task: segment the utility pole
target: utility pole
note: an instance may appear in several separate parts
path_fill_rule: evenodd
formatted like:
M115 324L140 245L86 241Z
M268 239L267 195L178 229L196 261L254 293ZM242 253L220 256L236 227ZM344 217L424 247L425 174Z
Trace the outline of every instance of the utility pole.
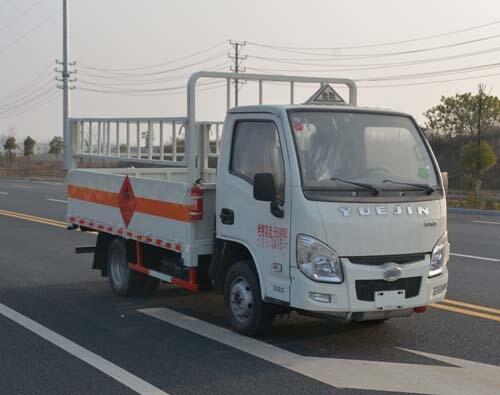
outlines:
M76 81L76 79L70 79L71 74L76 73L68 68L76 63L69 63L69 46L68 9L68 0L63 0L63 18L62 23L63 27L62 48L62 61L56 61L57 64L62 65L62 70L56 69L55 71L61 74L61 76L55 79L63 84L57 86L58 88L63 90L63 101L62 105L63 113L63 130L64 152L64 168L68 170L73 167L72 148L72 138L69 119L70 115L70 90L75 88L69 84Z
M236 41L230 40L230 44L234 50L234 54L228 54L228 57L234 62L234 66L230 66L230 70L236 73L245 72L246 70L245 68L241 68L241 62L247 59L246 55L242 56L240 53L240 48L246 46L246 42ZM235 106L238 106L238 97L240 80L236 78L234 81Z

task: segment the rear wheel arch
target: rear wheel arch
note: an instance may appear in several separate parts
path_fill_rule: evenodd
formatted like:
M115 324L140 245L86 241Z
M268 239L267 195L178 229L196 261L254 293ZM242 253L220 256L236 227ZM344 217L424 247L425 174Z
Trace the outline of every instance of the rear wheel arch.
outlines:
M107 255L109 247L114 238L112 235L103 232L99 232L97 239L92 268L101 271L101 275L104 277L108 277L107 262Z

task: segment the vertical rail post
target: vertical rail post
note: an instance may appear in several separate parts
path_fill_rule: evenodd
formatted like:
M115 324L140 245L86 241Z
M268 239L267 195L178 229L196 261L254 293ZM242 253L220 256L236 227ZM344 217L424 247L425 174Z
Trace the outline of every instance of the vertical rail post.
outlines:
M93 153L93 123L91 120L89 123L89 155L92 155Z
M220 146L220 123L216 123L216 142L215 153L218 154L219 154Z
M263 101L263 81L261 80L258 81L259 91L259 105L262 105Z
M226 100L227 106L226 104L227 110L228 112L231 106L231 80L229 79L227 79L226 96Z
M127 153L127 158L130 158L131 154L130 145L130 123L128 120L126 123L126 135Z
M97 145L97 156L101 156L101 149L102 139L101 135L102 129L102 122L100 121L98 121L98 133L97 140L98 138Z
M152 159L153 147L153 124L150 120L148 123L148 136L147 134L148 140L148 159L150 160Z
M106 122L106 156L110 156L110 145L111 147L110 138L110 121Z
M159 141L160 149L160 160L163 161L164 159L164 145L163 126L163 121L160 121L159 125L160 127L160 143Z
M83 121L81 122L80 133L80 154L84 154L84 149L85 143L84 132L85 122Z
M136 125L137 131L136 129L137 137L137 158L141 159L141 139L140 122L138 121L137 120Z
M81 126L79 121L74 121L70 120L70 133L71 133L73 137L71 140L72 144L71 148L72 158L73 161L73 154L75 154L79 152L80 148L79 149L80 141L80 128Z
M117 120L115 127L116 125L116 156L119 157L121 156L120 142L119 135L119 123Z
M177 136L176 129L176 123L174 120L172 123L172 159L173 161L177 161L177 147L176 134Z
M290 104L294 104L294 81L291 81L290 84Z

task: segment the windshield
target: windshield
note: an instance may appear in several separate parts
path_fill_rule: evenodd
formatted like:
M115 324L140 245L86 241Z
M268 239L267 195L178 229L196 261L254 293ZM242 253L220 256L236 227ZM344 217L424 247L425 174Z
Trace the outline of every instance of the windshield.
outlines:
M327 111L309 111L305 112L290 112L290 119L295 140L301 169L303 188L358 189L343 181L352 181L376 186L382 190L389 189L415 189L415 186L394 184L393 182L437 186L437 178L431 157L418 130L409 118L387 114Z

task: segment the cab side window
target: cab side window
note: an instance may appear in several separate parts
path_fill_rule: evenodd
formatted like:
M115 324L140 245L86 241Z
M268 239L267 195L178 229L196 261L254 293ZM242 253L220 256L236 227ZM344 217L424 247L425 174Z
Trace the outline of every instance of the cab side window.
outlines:
M276 126L273 122L267 121L241 121L236 124L233 134L232 149L230 163L230 172L234 175L242 178L252 184L254 175L260 173L272 173L276 182L277 196L282 201L284 197L284 167L282 153L278 131Z

